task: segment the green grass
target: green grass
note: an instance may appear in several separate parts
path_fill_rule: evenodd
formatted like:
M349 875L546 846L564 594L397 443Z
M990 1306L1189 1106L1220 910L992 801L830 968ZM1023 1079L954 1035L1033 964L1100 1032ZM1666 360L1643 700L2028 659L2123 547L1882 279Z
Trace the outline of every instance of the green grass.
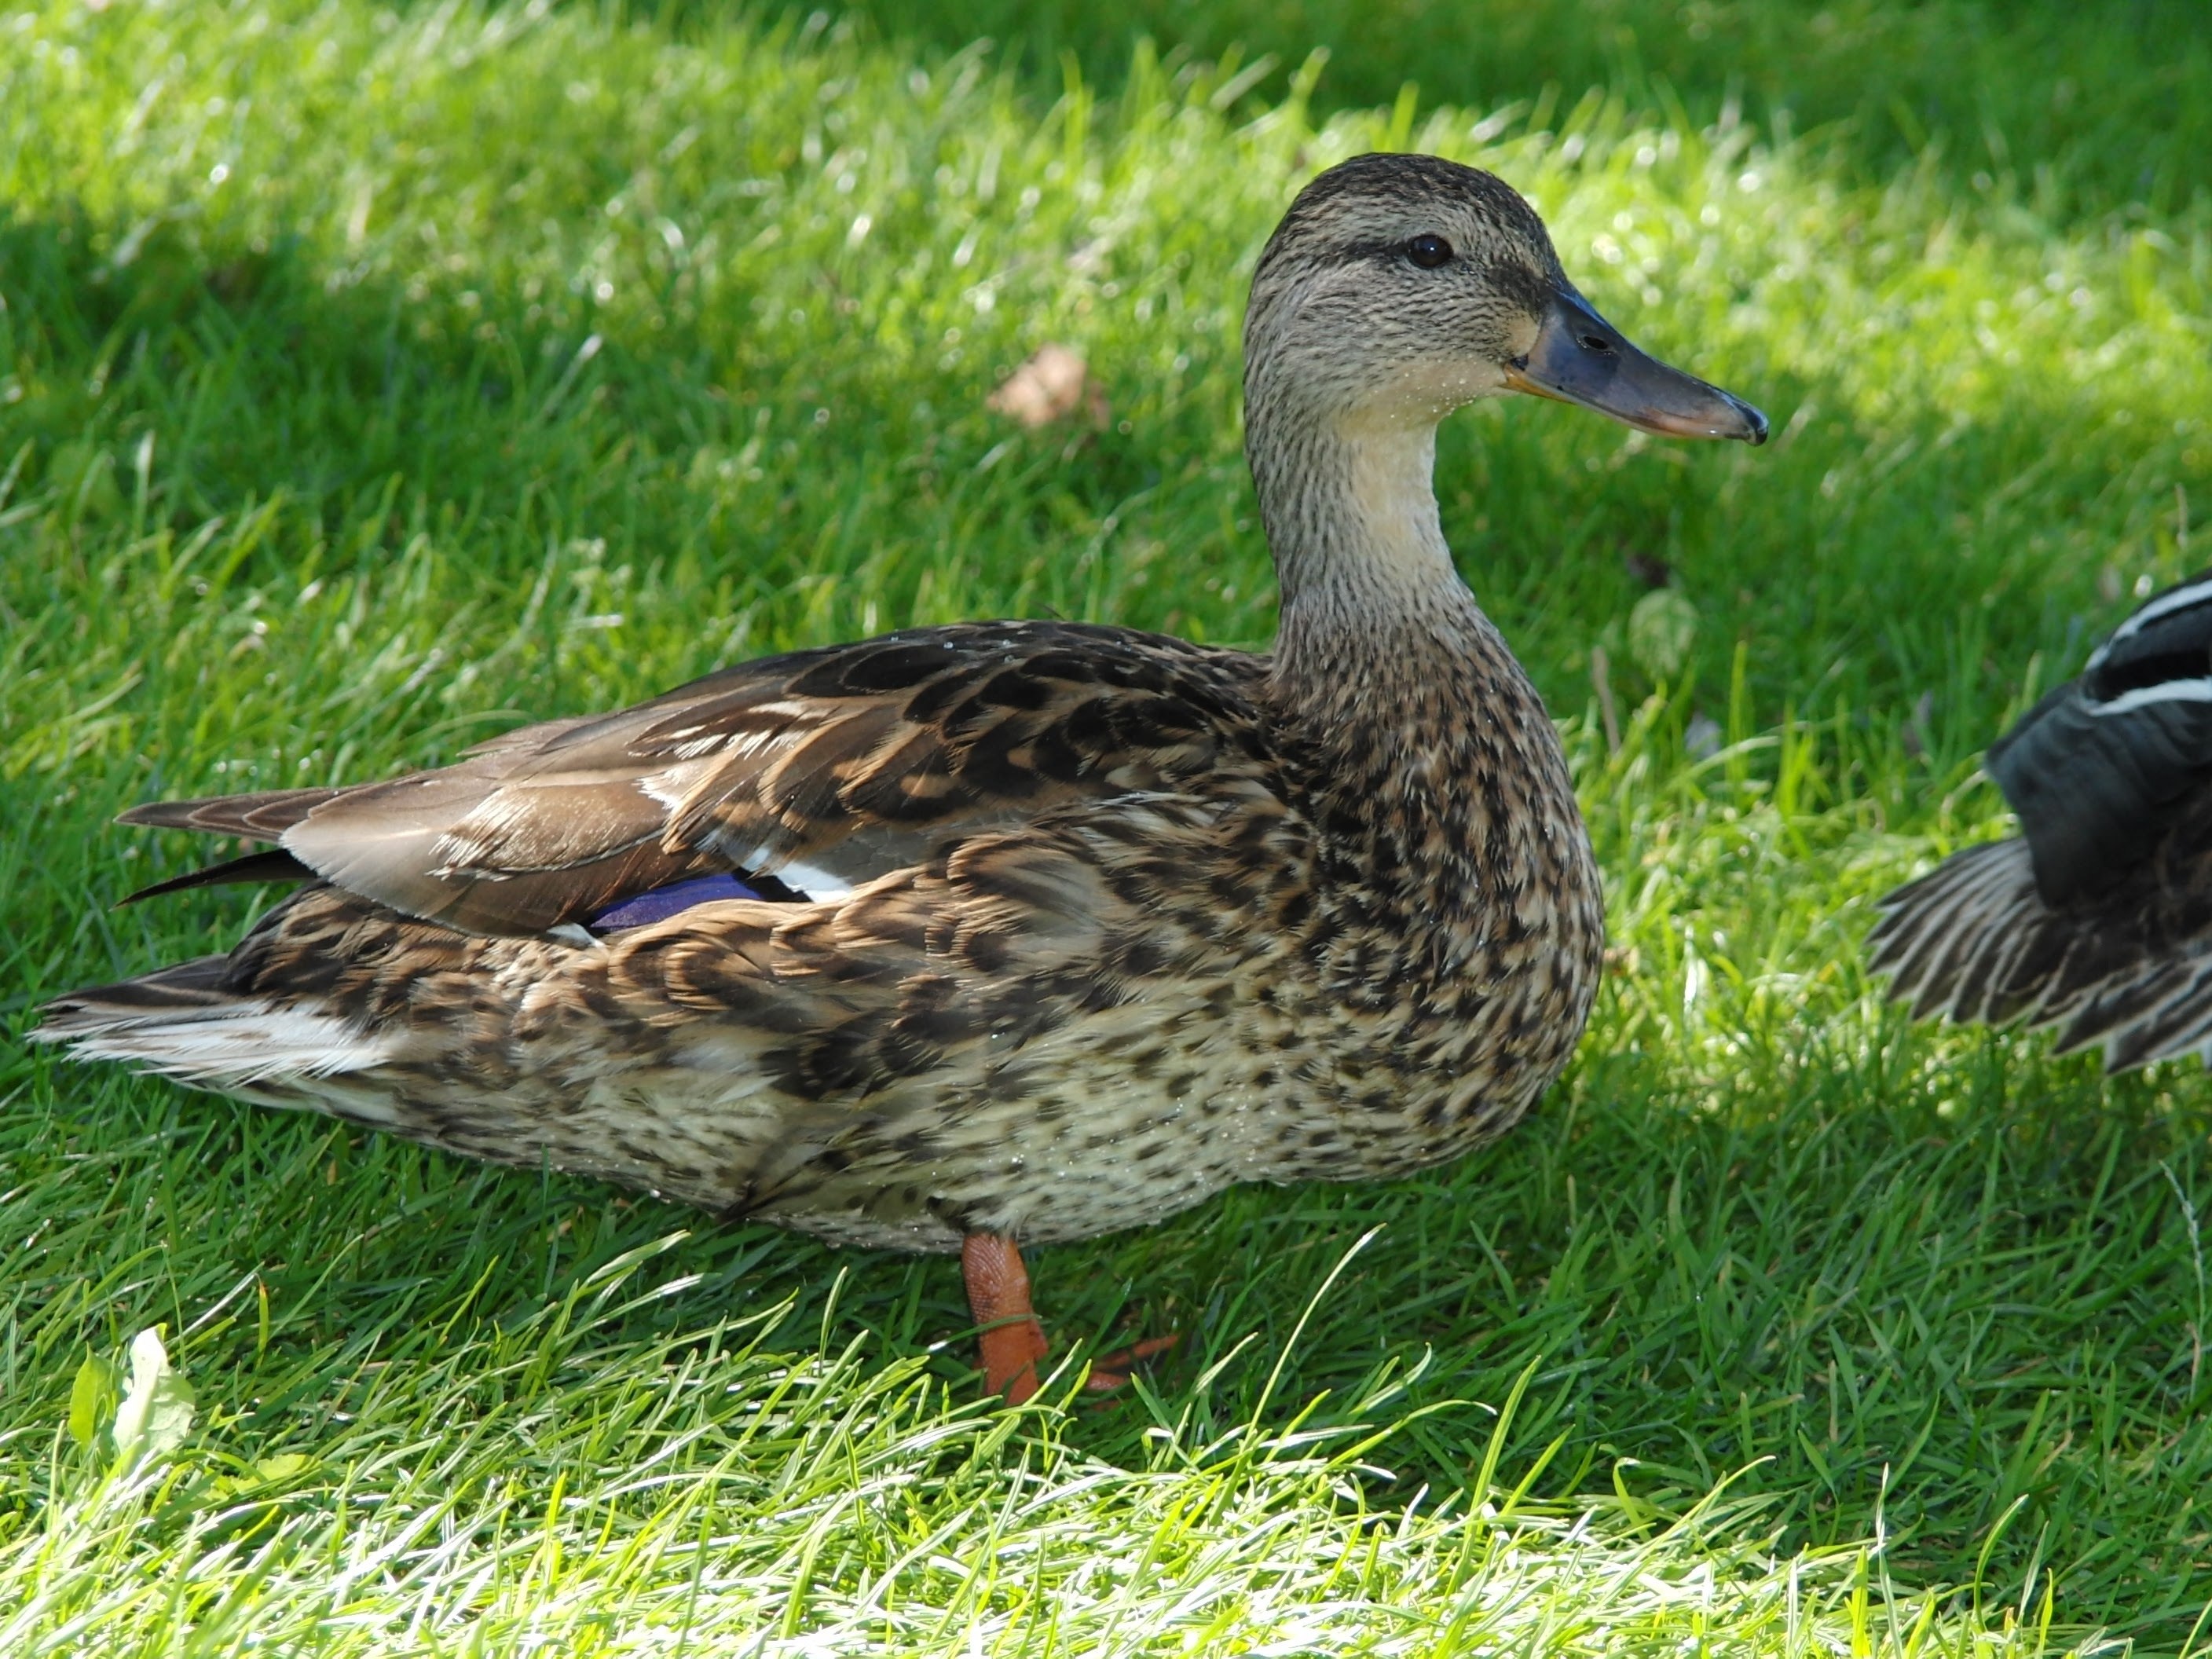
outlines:
M1039 1300L1067 1345L1179 1328L1183 1353L1127 1399L1009 1414L979 1401L951 1267L839 1253L556 1176L499 1172L24 1051L0 1051L0 1652L667 1653L2033 1651L2106 1638L2182 1650L2212 1601L2211 1090L2193 1064L2110 1082L2035 1038L1909 1028L1857 967L1872 896L2001 819L1975 757L2146 585L2184 574L2212 507L2212 207L2192 182L2212 67L2182 8L1856 4L1826 13L1914 88L1956 75L1990 110L2058 109L2054 72L2078 78L2070 119L2014 122L2002 167L1961 154L1969 118L1882 126L1865 54L1813 52L1814 21L1774 0L1647 21L1639 57L1530 21L1449 91L1503 107L1356 106L1442 64L1491 7L1373 27L1307 95L1064 21L1090 83L957 44L961 9L912 6L856 27L788 16L175 3L0 19L0 1010L21 1030L40 996L229 941L253 895L106 908L191 851L106 821L149 794L369 776L453 752L506 722L632 699L739 655L920 621L1051 611L1257 643L1273 630L1273 588L1238 453L1237 332L1249 261L1296 185L1332 158L1389 143L1491 165L1534 197L1584 290L1642 343L1762 403L1778 440L1758 453L1651 444L1567 409L1486 407L1446 428L1438 484L1462 564L1564 720L1607 879L1618 962L1576 1068L1540 1117L1494 1150L1413 1182L1232 1193L1166 1226L1040 1256ZM72 1384L157 1322L198 1404L183 1447L121 1474L70 1431ZM1085 350L1113 405L1103 432L1019 434L982 406L1003 372L1048 338ZM1329 26L1222 4L1158 15L1203 53L1240 34L1296 61ZM1657 663L1628 622L1656 560L1698 619L1682 663ZM1602 646L1624 730L1608 747L1590 672ZM1732 73L1773 82L1723 121Z
M2051 214L2145 207L2160 215L2203 199L2212 113L2202 90L2212 70L2212 39L2196 0L1829 0L1819 4L1773 0L1131 0L1109 7L1069 0L863 0L853 9L883 39L955 49L987 33L1029 74L1058 88L1068 59L1093 84L1121 85L1135 37L1144 32L1204 58L1236 55L1249 88L1264 99L1318 46L1331 54L1316 95L1329 110L1389 104L1410 80L1429 98L1474 107L1553 103L1601 83L1702 125L1734 105L1767 129L1798 131L1860 182L1876 181L1902 161L1942 167L1962 191L2029 199ZM680 18L696 9L664 0L659 14Z

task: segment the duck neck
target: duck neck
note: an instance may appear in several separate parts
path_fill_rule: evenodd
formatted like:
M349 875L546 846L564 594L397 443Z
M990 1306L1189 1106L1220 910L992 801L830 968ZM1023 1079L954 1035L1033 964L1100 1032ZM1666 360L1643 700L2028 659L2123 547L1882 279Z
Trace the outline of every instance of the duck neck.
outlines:
M1595 886L1568 770L1554 730L1535 690L1455 571L1443 538L1431 484L1434 425L1357 421L1255 434L1251 447L1263 514L1279 563L1283 618L1269 685L1287 757L1336 878L1369 911L1397 906L1411 937L1531 892L1565 901L1587 933Z
M1346 416L1285 418L1262 411L1255 416L1247 443L1263 521L1277 562L1282 611L1273 677L1278 697L1295 708L1315 700L1334 705L1348 694L1372 697L1400 685L1437 690L1437 672L1454 659L1503 647L1455 568L1443 533L1432 485L1436 423L1432 415L1364 410Z

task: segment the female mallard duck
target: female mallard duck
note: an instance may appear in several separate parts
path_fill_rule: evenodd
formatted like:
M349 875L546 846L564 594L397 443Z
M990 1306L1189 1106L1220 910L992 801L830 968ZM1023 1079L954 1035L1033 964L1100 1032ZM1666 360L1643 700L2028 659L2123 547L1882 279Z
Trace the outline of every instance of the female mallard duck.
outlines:
M1154 1222L1238 1181L1390 1177L1450 1158L1514 1123L1562 1067L1583 1029L1601 964L1598 878L1555 733L1531 684L1454 570L1431 487L1436 425L1454 407L1511 390L1567 399L1656 434L1763 440L1757 410L1636 350L1570 285L1537 215L1496 177L1424 155L1368 155L1321 175L1295 201L1258 262L1245 333L1248 453L1280 580L1281 632L1273 655L1252 655L1112 627L1011 621L918 629L740 665L626 711L513 731L453 766L379 783L148 805L123 821L248 837L274 848L149 890L290 878L309 884L262 918L235 950L53 1002L39 1036L252 1101L317 1109L467 1156L584 1173L856 1245L961 1253L989 1386L1025 1399L1046 1350L1017 1249Z
M2081 675L2047 694L1990 750L1984 764L2017 815L2021 836L1959 852L1928 876L1886 895L1869 945L1871 969L1893 975L1891 995L1910 1000L1913 1017L2059 1026L2058 1053L2102 1042L2108 1072L2194 1052L2212 1060L2212 572L2148 599L2093 654Z

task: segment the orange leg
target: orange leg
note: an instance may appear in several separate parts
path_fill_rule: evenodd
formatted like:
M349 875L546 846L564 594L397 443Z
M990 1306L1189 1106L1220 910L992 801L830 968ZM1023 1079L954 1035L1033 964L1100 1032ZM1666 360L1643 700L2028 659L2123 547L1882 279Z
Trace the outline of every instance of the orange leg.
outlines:
M980 1348L988 1390L1004 1393L1010 1404L1020 1405L1034 1396L1038 1388L1037 1366L1050 1352L1041 1325L1031 1307L1029 1277L1014 1241L994 1234L973 1234L964 1238L962 1253L963 1276L972 1316L981 1330Z
M1031 1304L1029 1278L1017 1245L1012 1239L996 1234L973 1234L963 1239L961 1263L972 1316L981 1332L979 1345L988 1390L1004 1394L1010 1404L1019 1405L1034 1396L1038 1388L1037 1367L1049 1354L1048 1344ZM1095 1361L1085 1386L1093 1392L1109 1392L1126 1385L1131 1372L1146 1360L1176 1346L1180 1334L1141 1340Z

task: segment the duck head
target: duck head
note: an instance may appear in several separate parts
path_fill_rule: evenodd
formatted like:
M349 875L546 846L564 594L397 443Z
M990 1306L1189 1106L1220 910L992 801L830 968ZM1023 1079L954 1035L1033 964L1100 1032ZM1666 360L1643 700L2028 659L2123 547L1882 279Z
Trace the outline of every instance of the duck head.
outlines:
M1641 430L1676 437L1765 441L1768 422L1759 410L1733 395L1645 355L1607 322L1567 278L1541 221L1522 197L1494 175L1435 156L1373 153L1346 161L1303 189L1264 250L1255 272L1245 332L1248 403L1255 423L1433 427L1447 412L1479 398L1519 392L1579 404Z

